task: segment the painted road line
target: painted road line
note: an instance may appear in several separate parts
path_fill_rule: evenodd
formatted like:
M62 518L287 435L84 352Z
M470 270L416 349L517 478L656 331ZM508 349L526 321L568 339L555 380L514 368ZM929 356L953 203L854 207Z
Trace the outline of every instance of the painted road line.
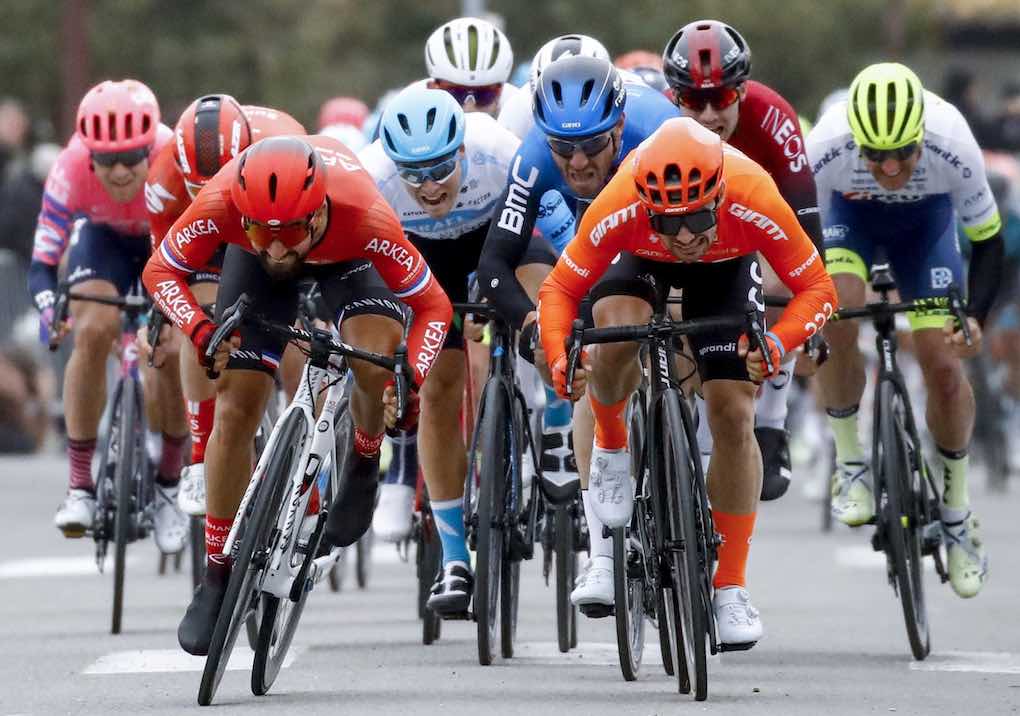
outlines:
M884 552L877 552L869 545L839 546L835 551L835 559L838 566L856 569L865 569L884 570L886 566L886 556ZM922 563L928 572L934 572L934 562L930 559L923 559Z
M91 575L99 573L95 558L90 556L80 557L58 557L32 558L9 561L0 563L0 579L41 578ZM112 555L107 557L103 569L108 573L113 567L113 560ZM133 556L126 559L129 567L139 562L139 556Z
M1004 652L982 652L949 651L942 653L933 653L924 662L910 661L910 670L923 671L962 672L970 672L1000 674L1020 674L1020 655Z
M523 642L514 645L514 662L522 661L529 664L554 666L572 662L579 664L597 666L619 666L619 661L617 643L601 642L583 642L569 652L561 653L556 642ZM662 666L662 659L655 628L650 624L646 624L646 644L642 657L642 664ZM720 655L710 656L710 661L718 660Z
M101 657L82 672L86 675L152 673L179 672L202 672L205 666L206 657L189 655L178 648L164 650L138 650L114 652ZM249 647L236 646L226 667L227 670L248 670L252 668L254 653ZM304 647L291 646L284 660L283 668L287 668L303 653Z

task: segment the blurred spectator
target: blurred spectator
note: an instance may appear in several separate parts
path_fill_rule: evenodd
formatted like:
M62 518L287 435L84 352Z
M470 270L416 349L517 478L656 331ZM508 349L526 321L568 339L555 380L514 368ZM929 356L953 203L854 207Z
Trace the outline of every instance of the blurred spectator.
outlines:
M30 153L26 162L18 162L7 179L0 188L0 250L9 249L26 268L31 258L35 225L40 210L43 187L47 176L60 151L58 144L38 144Z
M947 70L944 80L942 98L955 106L961 112L968 123L979 145L981 148L995 146L995 131L980 109L977 94L977 89L974 76L970 70L960 67L951 67Z
M1020 83L1012 81L1004 84L1001 95L1001 108L1000 112L993 121L994 131L994 148L1002 151L1015 152L1020 152Z
M24 453L36 451L42 444L47 428L47 418L37 365L30 353L18 348L8 347L0 351L0 453Z
M30 120L21 102L12 97L0 98L0 182L5 179L14 165L15 160L22 158L27 148L30 129Z
M369 108L361 100L351 97L336 97L326 101L321 107L318 120L318 132L342 142L352 150L357 152L368 143L362 129L370 113Z

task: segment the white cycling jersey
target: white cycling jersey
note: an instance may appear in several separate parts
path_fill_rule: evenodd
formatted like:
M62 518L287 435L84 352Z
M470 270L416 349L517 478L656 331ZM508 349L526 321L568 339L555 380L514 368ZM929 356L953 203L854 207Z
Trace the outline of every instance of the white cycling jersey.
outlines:
M474 112L465 114L465 132L460 195L451 212L441 219L432 219L408 191L409 187L398 176L396 166L384 151L379 139L358 153L359 160L373 178L384 197L396 213L406 231L427 239L455 239L486 224L491 218L497 200L505 189L510 162L516 154L520 140L507 130L497 124L496 120L486 114Z
M923 149L910 179L902 189L888 190L881 187L868 169L866 160L860 155L849 126L846 100L836 103L819 120L806 139L806 149L813 170L823 224L828 216L834 193L850 201L872 201L902 205L904 213L911 211L913 205L934 196L948 196L969 238L974 241L986 239L998 232L1001 224L995 202L987 180L981 151L965 119L956 107L927 90L925 94Z

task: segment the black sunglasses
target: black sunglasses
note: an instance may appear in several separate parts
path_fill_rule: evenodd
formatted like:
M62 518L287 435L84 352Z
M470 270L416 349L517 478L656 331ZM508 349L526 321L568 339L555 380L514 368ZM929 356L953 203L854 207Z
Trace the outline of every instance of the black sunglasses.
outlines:
M876 163L881 163L890 158L896 159L898 161L905 161L913 156L919 145L915 142L895 149L883 150L862 146L860 148L861 155L869 161Z
M692 234L703 234L717 224L717 215L715 207L700 210L687 214L664 214L648 212L650 227L657 233L669 236L677 236L685 226Z
M426 181L430 179L438 184L447 180L455 171L460 161L456 153L429 163L407 164L397 164L398 174L403 181L413 187L419 187Z
M564 158L569 159L578 151L590 158L599 154L608 146L612 138L612 131L581 140L575 141L561 139L553 137L546 137L551 151Z
M94 163L107 168L120 164L126 167L133 167L149 157L150 151L150 147L143 147L137 149L118 152L95 152L91 153L91 159Z

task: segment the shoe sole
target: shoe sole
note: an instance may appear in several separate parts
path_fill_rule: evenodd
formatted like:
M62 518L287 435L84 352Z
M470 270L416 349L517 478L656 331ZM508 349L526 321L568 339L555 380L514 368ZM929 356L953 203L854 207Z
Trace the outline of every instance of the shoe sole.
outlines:
M84 537L88 529L86 526L79 524L69 525L57 528L62 532L64 537L70 539L78 539Z
M719 647L721 652L744 651L749 650L755 646L758 640L753 641L738 643L720 643Z

